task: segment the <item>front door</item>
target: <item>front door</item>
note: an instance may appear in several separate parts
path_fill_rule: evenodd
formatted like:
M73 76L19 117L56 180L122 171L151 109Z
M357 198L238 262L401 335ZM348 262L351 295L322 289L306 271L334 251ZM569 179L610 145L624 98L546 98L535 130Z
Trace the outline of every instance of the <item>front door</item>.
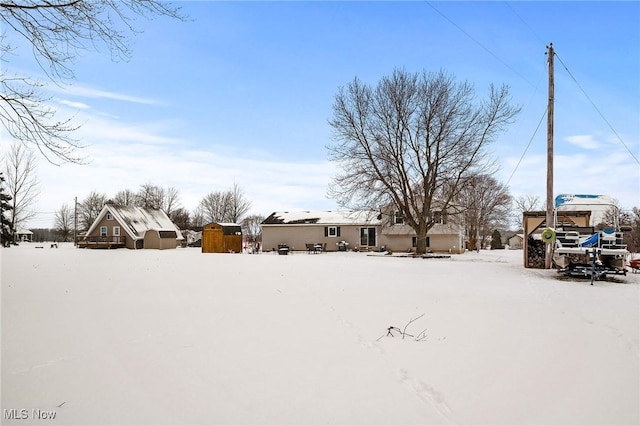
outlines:
M376 246L376 227L370 227L368 228L361 228L360 233L360 245L367 247L372 247Z

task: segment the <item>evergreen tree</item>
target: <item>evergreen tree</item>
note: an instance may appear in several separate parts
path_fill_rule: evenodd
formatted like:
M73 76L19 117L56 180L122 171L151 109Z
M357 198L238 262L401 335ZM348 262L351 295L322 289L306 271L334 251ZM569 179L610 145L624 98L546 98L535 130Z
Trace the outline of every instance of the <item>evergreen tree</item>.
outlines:
M501 233L497 229L492 232L491 248L492 250L497 249L503 249Z
M13 240L13 232L10 220L5 216L5 212L10 211L12 208L9 202L12 198L12 197L5 193L5 179L1 171L0 174L0 242L3 247L8 247Z

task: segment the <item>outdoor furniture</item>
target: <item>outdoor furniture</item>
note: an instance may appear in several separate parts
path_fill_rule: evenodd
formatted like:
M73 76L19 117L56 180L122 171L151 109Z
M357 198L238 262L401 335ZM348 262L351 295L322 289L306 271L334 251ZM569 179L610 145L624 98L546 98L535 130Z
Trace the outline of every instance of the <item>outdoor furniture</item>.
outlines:
M279 244L278 247L278 254L281 255L288 255L289 251L289 246L286 244Z
M338 251L347 251L347 247L349 243L345 241L340 241L336 243L337 247L338 247Z
M315 254L315 245L312 243L308 243L306 244L305 244L307 252L308 253L310 254L313 251Z

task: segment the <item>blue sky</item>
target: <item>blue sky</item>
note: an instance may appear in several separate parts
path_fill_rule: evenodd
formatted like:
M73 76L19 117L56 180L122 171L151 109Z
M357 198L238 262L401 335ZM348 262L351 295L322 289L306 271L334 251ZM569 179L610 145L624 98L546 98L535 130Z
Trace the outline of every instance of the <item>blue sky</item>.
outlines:
M31 226L53 226L53 211L96 190L111 196L121 189L137 189L146 182L178 188L183 206L192 211L207 193L230 189L236 181L253 204L252 212L265 215L278 210L337 209L336 204L325 195L335 168L327 159L326 145L331 143L330 110L337 89L357 76L372 85L398 67L412 71L446 71L475 85L478 96L483 96L490 83L510 85L514 103L524 108L514 124L491 146L501 167L496 178L508 183L513 195L531 194L546 199L546 119L535 133L547 103L546 45L551 41L555 48L555 193L604 194L617 198L625 209L640 204L640 2L176 2L191 19L185 22L160 18L149 21L141 18L134 24L141 32L130 39L133 55L129 61L112 61L108 51L83 52L74 65L76 79L62 87L50 85L51 102L63 117L73 115L78 123L84 123L77 136L88 146L83 151L90 164L55 167L40 159L38 172L43 191L37 209L40 213ZM25 49L9 63L11 69L37 76L42 74ZM516 164L532 141L517 170Z

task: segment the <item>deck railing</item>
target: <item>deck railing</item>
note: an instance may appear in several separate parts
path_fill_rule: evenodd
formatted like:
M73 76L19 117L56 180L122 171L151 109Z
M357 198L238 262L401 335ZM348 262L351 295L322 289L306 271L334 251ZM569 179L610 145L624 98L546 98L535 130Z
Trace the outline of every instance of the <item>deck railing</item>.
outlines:
M126 240L126 236L90 236L79 239L77 245L80 247L95 246L99 246L106 247L111 246L115 247L120 246L125 246Z

